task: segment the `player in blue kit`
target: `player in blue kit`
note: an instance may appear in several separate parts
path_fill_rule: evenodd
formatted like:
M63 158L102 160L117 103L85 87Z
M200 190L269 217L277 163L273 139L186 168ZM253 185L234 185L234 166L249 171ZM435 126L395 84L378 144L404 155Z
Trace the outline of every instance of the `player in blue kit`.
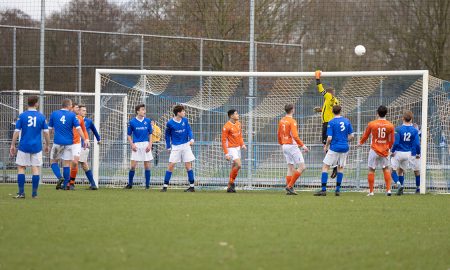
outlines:
M48 125L50 130L54 130L54 142L50 154L50 158L51 168L58 180L56 187L56 189L65 189L70 179L70 165L73 159L73 155L72 148L74 136L73 135L73 128L75 128L81 138L86 141L84 147L89 147L89 141L86 140L82 131L78 120L75 114L71 111L72 105L72 101L69 99L64 99L62 103L62 109L52 112ZM63 177L61 174L58 162L61 158L63 161Z
M145 188L150 189L151 168L151 160L153 160L152 151L151 153L152 146L152 142L151 138L152 130L151 120L149 118L145 118L146 110L144 104L140 104L135 107L136 117L130 120L128 127L128 140L130 144L132 150L131 155L131 164L129 174L129 178L128 183L125 189L131 189L133 185L133 180L135 173L136 166L138 161L143 161L145 170Z
M338 166L335 195L340 197L340 188L343 177L343 171L346 164L346 160L349 149L349 140L353 139L353 129L350 120L340 115L342 109L340 105L334 105L332 111L334 115L333 119L329 121L327 128L327 140L324 149L326 153L323 163L321 182L322 187L320 191L316 192L313 196L326 196L326 188L328 177L328 171L331 166Z
M195 159L191 147L194 144L193 133L186 117L185 119L186 112L184 106L180 105L176 105L173 109L174 117L167 122L165 133L166 148L170 151L168 170L166 172L164 180L164 184L161 192L166 192L171 178L171 176L176 164L184 161L188 176L189 186L184 192L195 192L194 183L194 173L192 169L192 163Z
M397 184L398 186L397 195L403 195L404 186L404 173L410 166L412 158L420 159L420 152L418 155L417 151L420 150L420 142L418 130L412 125L413 115L412 111L406 111L403 115L403 125L396 128L395 141L393 146L391 150L391 155L393 158L393 162L396 166L397 170L398 180Z
M19 115L16 125L11 144L10 151L11 156L16 155L16 147L15 145L18 137L21 136L17 153L16 162L18 170L18 187L19 191L14 198L25 198L24 185L25 187L25 173L26 167L32 167L32 198L36 198L39 182L40 167L42 166L42 131L44 131L45 146L44 151L48 154L50 139L46 119L44 115L37 111L38 105L38 96L30 96L28 99L28 110Z

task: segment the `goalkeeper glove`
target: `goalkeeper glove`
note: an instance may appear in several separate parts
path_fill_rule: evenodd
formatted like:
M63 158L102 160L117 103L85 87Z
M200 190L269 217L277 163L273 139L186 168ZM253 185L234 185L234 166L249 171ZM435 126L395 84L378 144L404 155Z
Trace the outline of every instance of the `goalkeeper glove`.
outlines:
M316 80L320 80L321 72L321 70L316 70L315 72L315 76Z

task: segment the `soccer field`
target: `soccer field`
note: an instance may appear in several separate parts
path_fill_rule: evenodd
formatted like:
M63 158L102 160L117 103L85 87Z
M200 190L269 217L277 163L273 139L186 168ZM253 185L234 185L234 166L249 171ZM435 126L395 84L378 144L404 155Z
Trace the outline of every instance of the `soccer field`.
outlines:
M291 268L318 269L450 269L450 197L443 195L411 195L387 197L381 194L369 198L362 193L344 193L340 196L315 197L309 192L300 192L300 196L285 196L283 192L243 191L235 194L213 191L199 191L195 193L185 193L180 190L170 190L166 194L158 191L105 189L97 191L78 190L74 191L55 191L53 185L41 186L39 199L14 200L10 197L16 192L16 185L0 185L0 269L287 269Z

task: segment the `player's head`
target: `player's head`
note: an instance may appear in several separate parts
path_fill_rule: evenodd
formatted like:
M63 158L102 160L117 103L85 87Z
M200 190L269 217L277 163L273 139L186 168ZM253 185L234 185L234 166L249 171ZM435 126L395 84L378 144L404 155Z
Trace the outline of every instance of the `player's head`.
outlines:
M62 108L70 110L72 109L72 101L69 99L64 99L62 102Z
M342 108L340 105L334 105L332 109L333 114L336 115L340 115Z
M87 111L86 106L82 104L79 104L78 107L79 107L78 114L83 117L86 117Z
M28 107L31 108L36 108L38 107L38 103L39 99L38 96L34 96L36 95L28 97L27 103L28 101Z
M239 115L236 109L230 109L227 113L229 118L235 120L239 120Z
M173 109L174 116L183 117L185 117L185 109L183 105L176 105Z
M377 112L378 116L382 118L386 116L388 110L386 106L382 105L378 107Z
M294 105L292 104L286 104L284 108L284 109L287 115L288 113L289 115L294 113L295 109L294 110Z
M413 113L410 111L406 111L403 113L403 117L402 117L404 122L409 123L411 123L413 119Z
M332 94L334 97L335 93L335 89L332 87L328 87L327 89L326 87L326 92Z
M78 115L79 113L79 104L77 102L73 102L72 105L72 111L76 114Z
M144 104L140 104L135 107L135 112L137 116L139 116L144 117L146 113L145 105Z

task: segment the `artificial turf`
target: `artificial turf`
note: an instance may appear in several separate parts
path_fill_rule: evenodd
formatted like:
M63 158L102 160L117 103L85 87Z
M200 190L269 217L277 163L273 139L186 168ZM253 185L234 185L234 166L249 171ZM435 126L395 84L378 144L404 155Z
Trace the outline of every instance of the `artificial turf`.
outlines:
M29 195L25 200L11 199L16 190L16 185L2 184L0 188L0 269L352 269L450 269L450 195L410 195L386 197L382 193L370 198L361 193L343 193L340 198L331 193L326 197L315 197L309 192L300 192L300 196L285 196L283 191L241 191L235 194L228 194L224 192L200 190L194 193L185 193L180 190L170 190L165 194L156 189L149 190L137 189L129 190L115 189L56 191L52 185L40 186L39 199L32 199ZM26 193L30 195L30 185L26 185Z

